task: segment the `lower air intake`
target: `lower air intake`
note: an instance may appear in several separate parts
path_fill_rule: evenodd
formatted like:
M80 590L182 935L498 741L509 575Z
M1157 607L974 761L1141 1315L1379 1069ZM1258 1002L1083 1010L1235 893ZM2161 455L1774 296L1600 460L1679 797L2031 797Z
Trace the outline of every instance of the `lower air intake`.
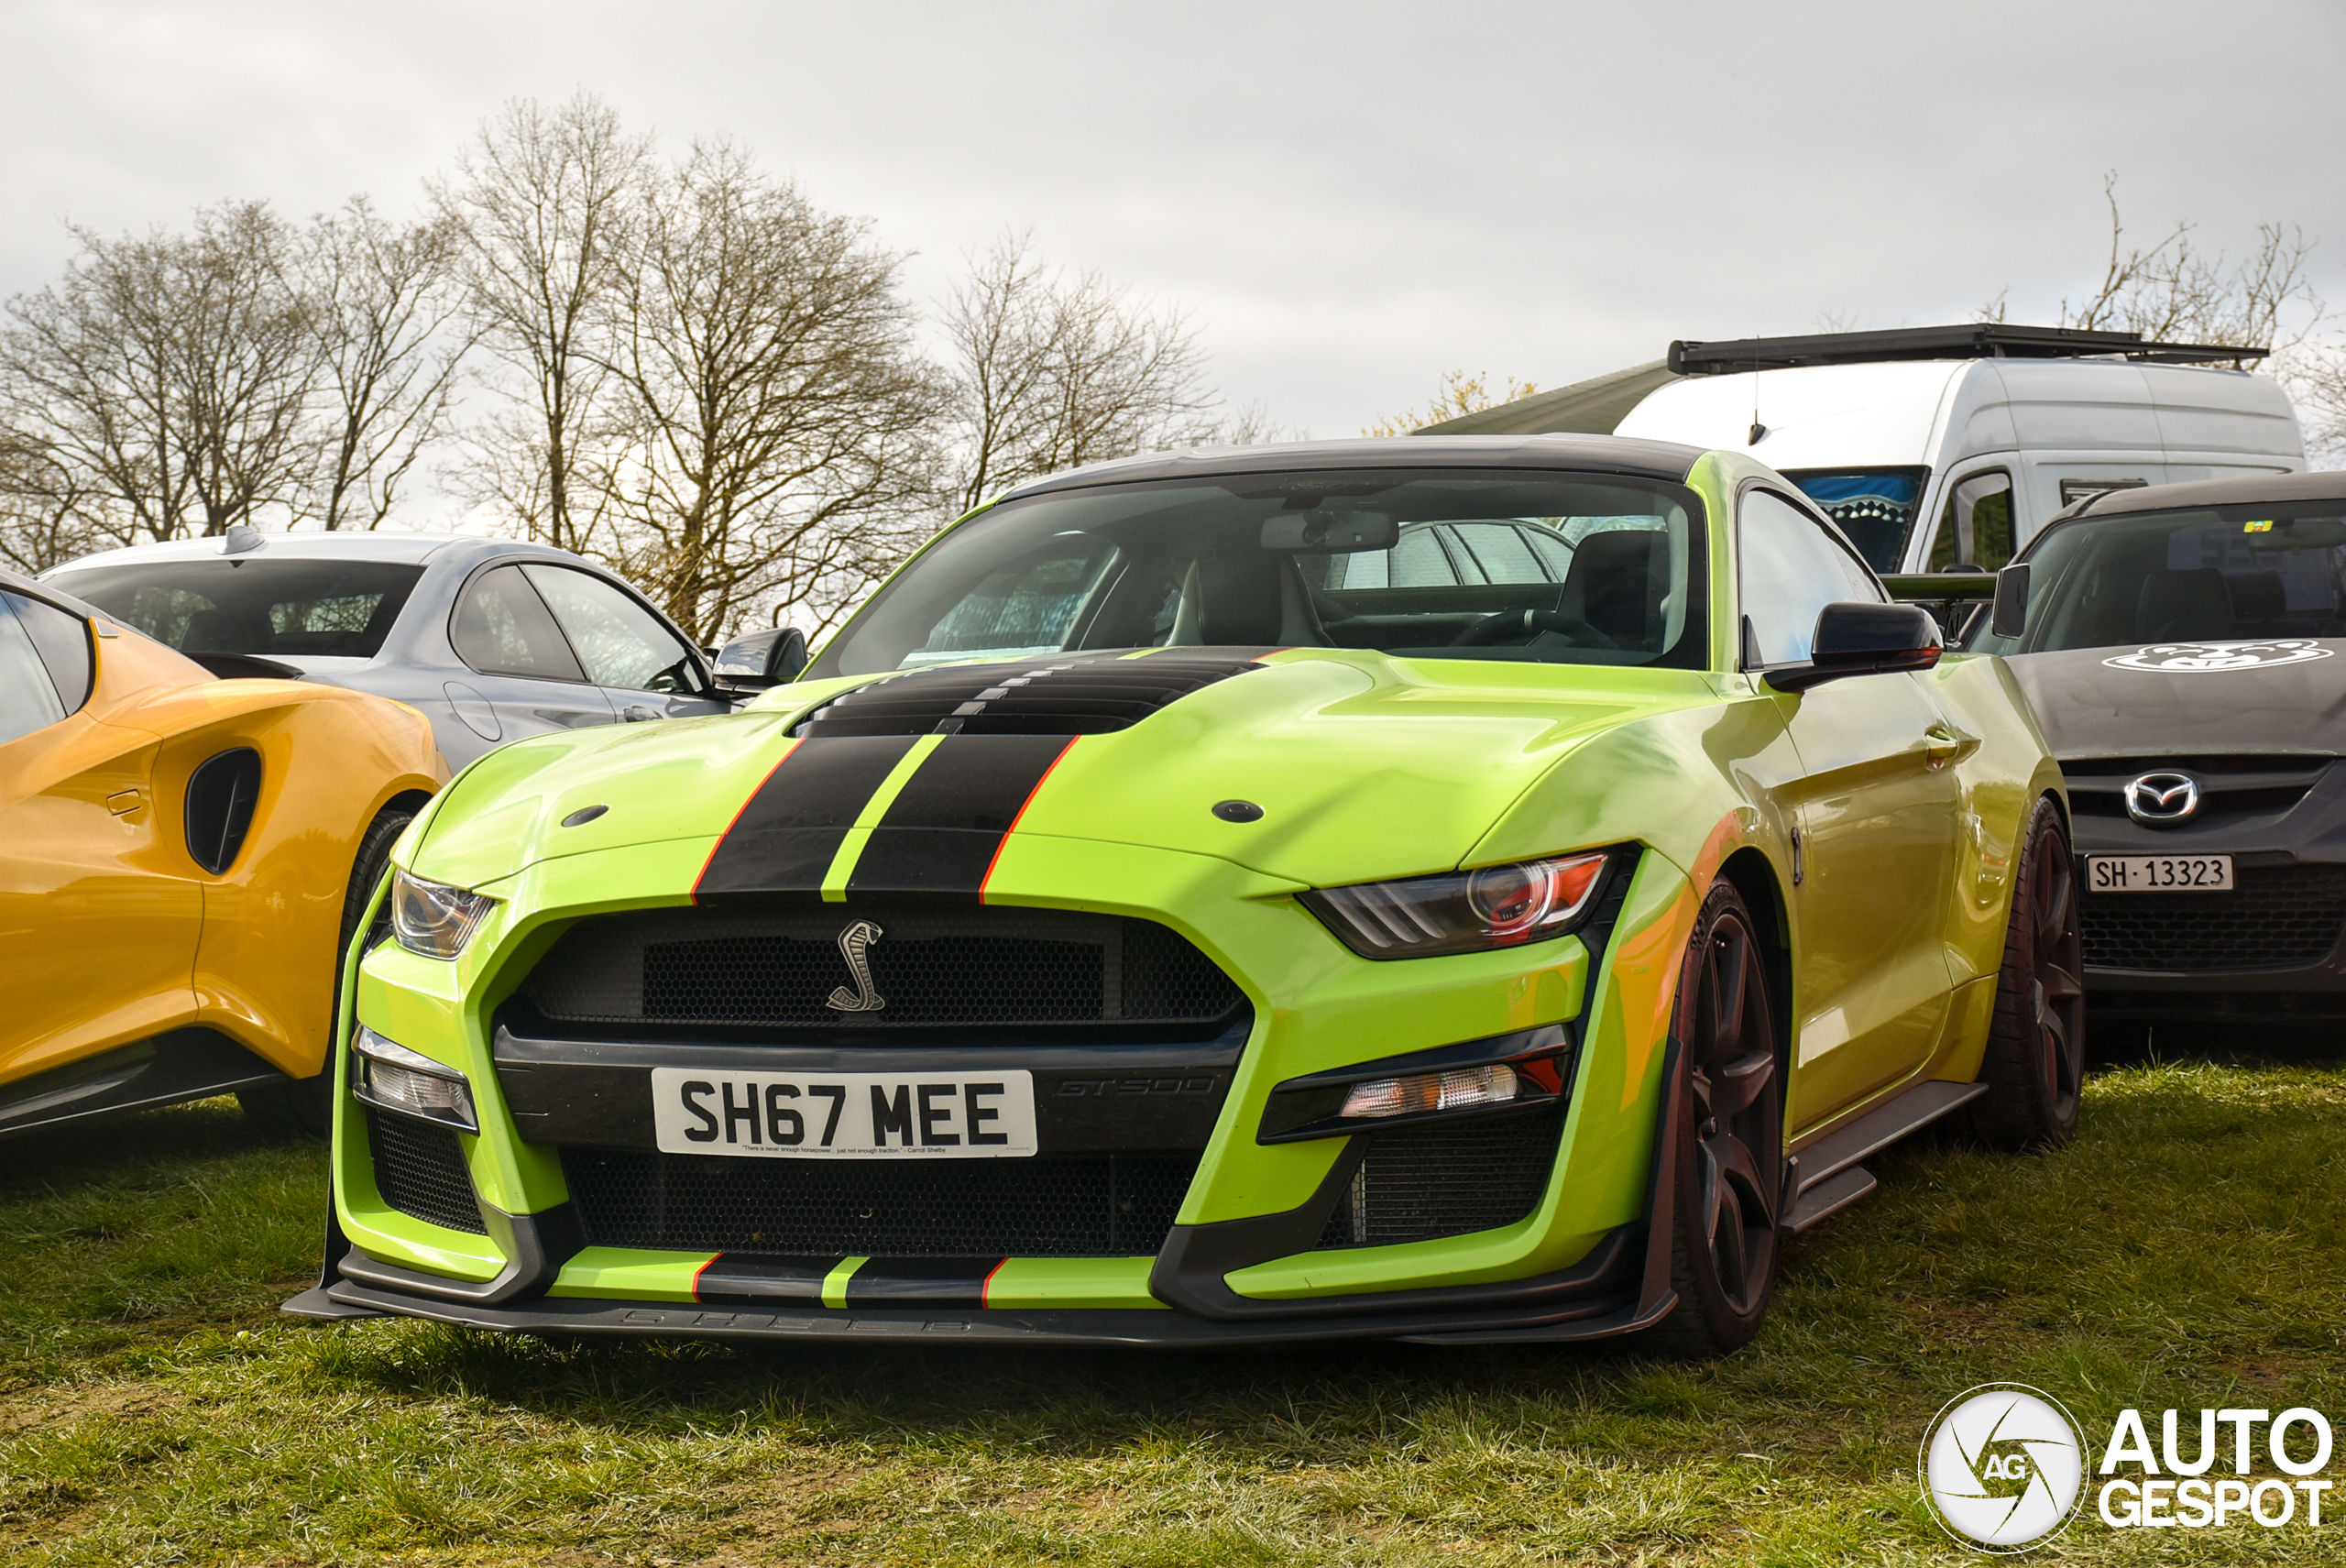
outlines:
M2346 925L2346 865L2240 867L2234 890L2229 892L2087 894L2081 901L2081 929L2085 963L2092 969L2193 972L2298 968L2319 962L2334 949Z
M393 1210L426 1223L466 1233L486 1234L472 1181L455 1131L370 1109L365 1113L378 1191Z
M1198 1167L1200 1155L1038 1157L1015 1160L821 1163L573 1147L562 1152L566 1179L589 1245L667 1250L897 1256L1136 1256L1160 1249Z
M1535 1110L1441 1122L1367 1135L1368 1153L1317 1244L1323 1249L1399 1244L1501 1228L1530 1215L1547 1191L1563 1124L1564 1102L1559 1100Z

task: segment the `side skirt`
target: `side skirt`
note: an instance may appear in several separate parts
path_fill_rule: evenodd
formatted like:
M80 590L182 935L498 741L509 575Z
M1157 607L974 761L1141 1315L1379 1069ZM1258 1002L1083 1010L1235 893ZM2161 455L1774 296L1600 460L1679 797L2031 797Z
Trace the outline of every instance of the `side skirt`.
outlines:
M1988 1091L1989 1084L1926 1081L1912 1088L1789 1157L1787 1189L1794 1194L1778 1228L1785 1237L1804 1231L1870 1193L1878 1184L1859 1163L1897 1141L1957 1110Z
M287 1080L285 1075L259 1057L214 1030L191 1026L137 1042L0 1087L0 1138L114 1112L159 1107Z

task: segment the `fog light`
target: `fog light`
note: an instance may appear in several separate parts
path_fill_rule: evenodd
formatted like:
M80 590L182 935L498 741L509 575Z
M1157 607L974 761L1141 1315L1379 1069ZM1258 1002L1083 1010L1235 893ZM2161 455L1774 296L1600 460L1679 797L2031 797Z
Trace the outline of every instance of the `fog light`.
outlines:
M355 1042L362 1098L380 1106L477 1132L478 1125L468 1084L460 1072L361 1026Z
M1368 1081L1352 1086L1339 1113L1343 1118L1376 1118L1459 1109L1512 1102L1520 1096L1521 1085L1514 1070L1504 1063Z

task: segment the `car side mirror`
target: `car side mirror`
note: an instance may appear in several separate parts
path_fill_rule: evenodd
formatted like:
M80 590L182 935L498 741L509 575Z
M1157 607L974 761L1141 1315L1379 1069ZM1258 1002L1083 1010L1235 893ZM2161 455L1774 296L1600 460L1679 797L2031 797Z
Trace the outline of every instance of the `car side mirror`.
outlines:
M711 675L720 692L737 696L753 695L793 679L808 663L806 636L795 628L773 628L746 633L727 642L716 654Z
M1819 615L1812 640L1811 660L1766 671L1762 679L1779 691L1798 692L1831 681L1855 675L1929 669L1936 663L1944 648L1937 623L1928 611L1916 605L1851 601L1826 604Z
M2029 564L2023 562L2006 565L1998 572L1990 625L1991 633L2001 637L2021 638L2026 630L2031 569Z

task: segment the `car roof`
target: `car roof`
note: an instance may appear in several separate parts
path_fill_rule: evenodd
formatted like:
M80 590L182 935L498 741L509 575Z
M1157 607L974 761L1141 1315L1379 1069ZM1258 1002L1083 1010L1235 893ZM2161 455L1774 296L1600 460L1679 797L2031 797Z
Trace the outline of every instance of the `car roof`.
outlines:
M1203 446L1175 452L1160 452L1092 464L1017 488L1002 499L1098 485L1300 470L1387 467L1419 470L1433 468L1542 468L1617 474L1672 483L1682 482L1705 449L1671 443L1598 435L1554 434L1489 436L1414 436L1287 443L1243 446Z
M2312 471L2177 483L2110 490L2083 501L2064 520L2241 504L2308 500L2346 500L2346 471Z
M551 559L572 560L570 554L543 544L477 535L384 531L304 531L264 532L262 548L243 557L343 558L420 565L452 546L475 545L491 547L499 553L538 554ZM215 559L221 555L221 537L210 536L116 548L82 556L53 569L60 571L155 560Z
M31 579L5 568L0 568L0 587L16 592L25 597L46 602L86 619L94 617L107 620L111 623L113 618L102 610L60 589L54 585Z

